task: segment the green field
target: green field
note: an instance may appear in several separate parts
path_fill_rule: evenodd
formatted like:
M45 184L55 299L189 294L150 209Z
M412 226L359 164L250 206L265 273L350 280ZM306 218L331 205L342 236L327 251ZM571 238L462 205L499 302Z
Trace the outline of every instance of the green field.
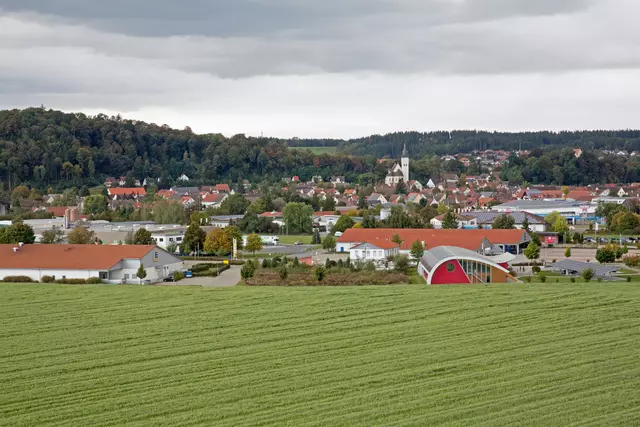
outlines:
M315 154L334 154L338 151L337 150L338 147L333 146L325 147L318 146L315 146L311 147L290 147L291 149L296 150L309 150L313 152Z
M209 290L173 287L37 285L0 284L0 425L204 425L227 426L250 425L396 425L506 426L633 425L640 424L640 287L636 284L507 285L430 287L418 285L353 288L236 288Z
M281 244L295 244L295 242L300 241L304 244L311 244L312 236L310 235L278 235Z

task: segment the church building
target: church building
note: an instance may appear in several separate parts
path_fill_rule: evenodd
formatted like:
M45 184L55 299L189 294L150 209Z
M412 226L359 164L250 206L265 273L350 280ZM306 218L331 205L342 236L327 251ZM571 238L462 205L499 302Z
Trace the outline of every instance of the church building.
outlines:
M396 186L400 182L404 182L406 185L409 181L409 157L405 142L403 149L400 163L396 162L394 164L390 169L385 179L385 184L389 186Z

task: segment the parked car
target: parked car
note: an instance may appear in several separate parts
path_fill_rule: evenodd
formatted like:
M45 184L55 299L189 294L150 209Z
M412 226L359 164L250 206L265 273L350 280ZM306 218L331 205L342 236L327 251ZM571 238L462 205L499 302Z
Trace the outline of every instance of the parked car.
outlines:
M297 245L301 245L304 243L301 241L297 241L293 244Z

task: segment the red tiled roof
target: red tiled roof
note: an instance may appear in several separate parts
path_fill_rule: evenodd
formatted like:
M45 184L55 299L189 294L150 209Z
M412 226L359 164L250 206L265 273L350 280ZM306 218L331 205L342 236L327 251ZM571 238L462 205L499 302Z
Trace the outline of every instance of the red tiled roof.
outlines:
M399 247L399 245L389 240L378 240L374 242L363 242L353 247L356 248L366 243L368 243L377 247L381 249L391 249Z
M319 211L312 214L315 216L339 216L342 214L336 214L336 212L334 211Z
M217 191L221 191L229 193L231 190L228 184L217 184L214 186L214 190Z
M203 197L202 201L206 203L216 203L222 201L226 196L227 195L223 194L210 193Z
M396 233L403 241L400 249L410 250L412 245L416 240L425 242L428 249L438 246L456 246L472 250L478 250L485 237L491 244L519 244L526 232L522 230L489 230L473 229L469 230L461 229L378 229L367 229L349 228L336 240L341 243L368 242L375 244L379 241L390 241Z
M140 187L131 187L129 188L112 188L108 189L108 191L109 195L113 196L114 195L142 195L142 196L146 195L146 192L144 188Z
M265 212L259 215L262 217L278 217L282 216L282 213L280 212Z
M61 244L49 245L34 244L24 245L15 253L13 252L14 244L2 244L0 248L0 269L37 269L102 270L109 269L123 259L140 259L157 247L153 245L65 245Z
M51 213L56 217L64 217L66 209L70 208L66 206L52 206L47 208L47 211Z

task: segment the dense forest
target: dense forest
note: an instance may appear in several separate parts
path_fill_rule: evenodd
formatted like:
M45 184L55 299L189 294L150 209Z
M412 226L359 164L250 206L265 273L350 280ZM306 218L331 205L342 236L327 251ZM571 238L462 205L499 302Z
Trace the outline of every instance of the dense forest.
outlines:
M80 186L101 184L107 176L129 176L136 179L161 178L161 184L168 185L183 173L197 183L238 182L247 179L251 181L277 180L295 175L308 180L315 175L327 176L336 175L348 176L352 179L374 167L375 157L364 158L341 155L315 155L304 150L289 150L285 141L269 138L254 138L238 135L228 138L218 134L196 135L189 128L177 130L164 126L102 115L92 117L82 114L68 113L40 108L31 108L23 110L0 111L0 182L10 188L20 184L28 184L37 188Z
M304 181L318 175L326 179L334 175L345 176L349 182L371 185L384 178L389 165L375 161L380 157L399 158L403 144L407 143L411 157L411 178L424 182L430 178L437 179L447 172L478 174L488 171L474 159L467 168L456 160L444 161L438 155L466 152L476 149L532 149L529 158L512 157L502 166L501 177L516 184L524 182L565 185L640 181L640 166L634 157L628 158L603 154L601 149L640 150L640 131L581 132L493 133L469 131L423 133L413 132L397 133L345 141L331 140L290 140L248 137L242 134L228 137L217 134L197 135L188 128L177 130L170 127L103 115L92 116L37 108L24 109L0 111L0 196L20 184L40 189L59 191L66 188L101 185L107 176L125 176L131 179L160 178L159 188L170 187L183 172L190 178L189 185L224 182L235 183L247 179L253 183L274 182L296 175ZM290 150L288 146L338 146L338 154L314 154L307 150ZM570 149L577 146L584 150L582 157L576 159Z
M442 155L446 154L467 153L477 150L530 150L534 148L545 148L578 147L591 150L613 150L640 151L640 130L598 131L529 132L509 133L503 132L467 131L447 131L422 133L418 132L399 132L382 135L375 135L350 140L312 139L300 139L286 140L290 146L334 146L342 153L357 155L369 154L379 157L399 158L405 142L413 157L421 157L434 154Z
M535 147L527 158L521 158L512 154L501 169L501 179L517 185L527 182L533 184L580 185L612 183L630 183L640 181L640 155L628 158L622 156L601 154L597 151L589 150L584 151L580 157L576 158L572 150L567 148L561 149L543 150Z

